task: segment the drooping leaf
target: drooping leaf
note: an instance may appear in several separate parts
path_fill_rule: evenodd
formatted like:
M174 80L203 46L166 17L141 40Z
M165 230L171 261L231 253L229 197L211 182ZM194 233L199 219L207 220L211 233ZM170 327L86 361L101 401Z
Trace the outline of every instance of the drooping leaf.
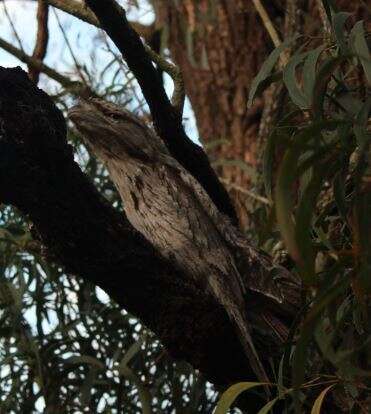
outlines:
M305 379L305 371L307 363L307 358L310 342L315 331L315 328L318 320L325 308L335 300L349 285L350 281L346 276L341 281L335 285L330 287L318 297L305 318L301 331L300 337L297 343L293 359L293 365L292 369L293 373L293 380L296 391L297 391Z
M324 46L319 46L319 47L309 52L305 60L303 67L303 89L306 100L310 105L312 104L314 88L316 75L316 68L319 57L324 49Z
M294 209L294 203L293 188L294 184L304 172L319 160L321 156L325 155L330 147L327 146L321 147L310 157L299 164L299 158L307 149L308 142L312 142L316 145L320 142L322 131L336 129L343 121L322 121L314 123L295 136L293 144L286 152L279 168L275 193L275 198L277 221L283 240L288 251L295 262L302 267L304 264L303 255L298 244L296 229L296 225L293 219ZM310 278L305 281L310 283Z
M308 281L313 280L314 278L315 260L315 256L310 232L311 228L311 219L315 211L315 209L317 198L321 190L323 181L326 178L325 171L326 166L320 165L316 167L316 172L306 187L303 193L296 212L296 223L295 236L298 248L302 258L302 266L303 278Z
M301 259L300 252L297 245L295 237L295 225L293 219L293 212L294 202L292 193L293 189L293 184L297 176L296 176L298 156L298 148L291 148L285 154L279 170L275 191L275 200L277 220L286 248L295 262L300 263Z
M358 21L354 26L351 32L352 45L355 52L360 60L366 76L367 81L371 86L371 55L367 43L365 36L365 33L363 21Z
M327 387L323 390L321 392L316 399L312 407L311 414L320 414L322 405L327 393L334 387L334 384L331 385Z
M266 383L256 382L242 382L235 384L228 388L222 395L218 403L214 414L227 414L228 410L229 410L236 399L242 392L247 391L255 387L262 386L266 386L271 384Z
M288 91L291 99L295 105L302 109L309 107L310 103L305 95L301 90L298 85L296 77L296 70L298 65L302 63L304 59L308 56L308 52L296 54L291 58L285 67L283 71L283 80Z
M345 28L344 28L346 20L351 16L351 13L343 12L339 12L334 15L332 24L333 26L334 32L341 54L345 55L350 53L349 52L347 41L345 35Z
M271 411L273 407L280 398L278 397L277 397L270 401L266 404L259 410L257 414L267 414Z
M314 115L315 119L323 119L323 110L324 102L328 84L331 77L336 68L343 62L346 60L346 56L339 56L337 57L330 57L325 60L321 66L317 74L313 91L313 96L311 108Z
M268 58L266 59L257 75L253 80L251 85L248 102L248 108L252 105L253 100L260 84L268 78L276 64L283 50L292 44L298 37L297 35L286 40L280 45L272 51Z
M265 188L265 193L269 200L272 196L272 175L274 159L274 155L276 146L276 141L279 136L276 129L268 136L263 156L263 180Z

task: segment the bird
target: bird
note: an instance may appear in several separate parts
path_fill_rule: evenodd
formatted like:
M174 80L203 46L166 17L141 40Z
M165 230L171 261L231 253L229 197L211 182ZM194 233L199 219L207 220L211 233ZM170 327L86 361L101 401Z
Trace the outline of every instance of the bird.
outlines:
M256 291L281 304L285 301L282 291L277 284L262 282L264 278L251 282L248 289L238 269L234 248L240 250L250 266L271 266L268 260L249 244L239 230L217 208L203 187L170 153L165 144L155 131L134 114L115 104L96 98L82 100L69 110L69 117L90 149L105 164L122 200L125 213L134 228L142 234L162 256L172 262L201 289L206 289L225 310L234 327L250 365L259 381L266 383L270 381L252 339L246 307L246 296L250 290ZM274 318L265 322L276 324L278 320ZM291 282L289 277L288 287Z

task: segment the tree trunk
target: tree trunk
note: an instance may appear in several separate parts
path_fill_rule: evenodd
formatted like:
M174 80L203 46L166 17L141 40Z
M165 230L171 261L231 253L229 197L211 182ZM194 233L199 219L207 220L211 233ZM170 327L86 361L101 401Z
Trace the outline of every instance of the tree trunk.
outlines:
M180 2L166 2L153 0L156 13L157 26L166 30L171 56L182 70L187 94L194 110L201 141L229 190L237 210L241 225L246 228L249 222L248 216L252 201L235 187L249 189L254 184L264 142L258 142L267 136L259 137L260 123L264 106L268 102L262 98L258 99L251 108L247 108L248 96L252 81L266 58L274 46L252 1L240 0L233 1L227 0L188 0ZM289 9L290 3L306 18L302 20L302 27L297 27L301 33L317 33L322 30L322 21L319 15L318 0L306 0L299 2L263 1L267 12L276 28L281 39L285 36L284 31L285 12ZM360 19L365 12L359 1L340 0L336 2L340 10L352 11ZM242 167L242 162L253 168L247 170ZM264 97L270 99L270 94Z

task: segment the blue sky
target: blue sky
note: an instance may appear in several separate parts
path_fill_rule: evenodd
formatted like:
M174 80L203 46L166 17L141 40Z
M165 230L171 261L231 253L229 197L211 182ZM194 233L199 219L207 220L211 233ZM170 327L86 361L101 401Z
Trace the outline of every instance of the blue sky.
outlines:
M57 69L67 76L72 77L76 76L75 66L70 53L64 42L62 33L59 27L56 14L66 33L80 64L84 64L91 69L95 66L97 74L105 67L111 57L105 50L103 42L99 41L99 35L100 31L96 28L58 10L51 8L49 18L49 34L50 38L45 63L53 68ZM22 0L6 0L0 3L0 35L15 46L20 47L5 13L4 3L14 25L17 33L22 42L22 46L26 53L31 54L34 46L36 33L36 3ZM187 100L184 115L184 122L187 132L191 138L198 142L198 135L192 110ZM153 14L146 2L142 0L142 7L139 12L132 11L129 15L129 19L140 21L147 24L153 20ZM0 48L0 65L7 67L19 66L26 68L21 62ZM51 93L56 93L60 88L58 84L45 76L41 76L40 87ZM168 77L165 81L166 89L170 95L173 88L171 81Z

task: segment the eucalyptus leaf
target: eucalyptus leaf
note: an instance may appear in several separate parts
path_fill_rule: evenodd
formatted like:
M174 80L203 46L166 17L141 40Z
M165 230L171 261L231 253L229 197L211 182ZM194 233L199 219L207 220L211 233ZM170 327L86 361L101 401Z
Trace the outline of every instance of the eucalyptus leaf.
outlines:
M308 108L310 106L310 102L302 91L298 85L296 77L296 70L298 65L301 64L308 55L308 51L304 53L294 54L285 67L283 71L283 80L290 95L291 99L295 105L302 109Z
M311 412L311 414L320 414L321 412L321 408L324 400L327 394L334 386L334 384L331 385L327 387L323 390L321 392L316 399L313 405Z
M269 57L266 59L257 75L252 82L249 95L248 103L248 107L250 107L257 92L259 85L268 78L275 66L280 56L284 49L285 49L298 39L299 36L294 36L284 41L270 53Z
M352 45L355 52L360 60L366 76L367 81L371 86L371 56L366 39L365 35L364 24L362 20L356 23L351 32L351 38L353 41Z
M349 54L349 50L346 37L345 36L345 24L347 20L351 15L351 13L345 12L339 12L339 13L334 14L332 23L336 39L339 46L340 52L344 55Z
M234 402L241 393L249 390L256 387L265 386L270 385L270 384L258 382L242 382L235 384L228 388L222 395L216 407L214 414L226 414L231 407Z

